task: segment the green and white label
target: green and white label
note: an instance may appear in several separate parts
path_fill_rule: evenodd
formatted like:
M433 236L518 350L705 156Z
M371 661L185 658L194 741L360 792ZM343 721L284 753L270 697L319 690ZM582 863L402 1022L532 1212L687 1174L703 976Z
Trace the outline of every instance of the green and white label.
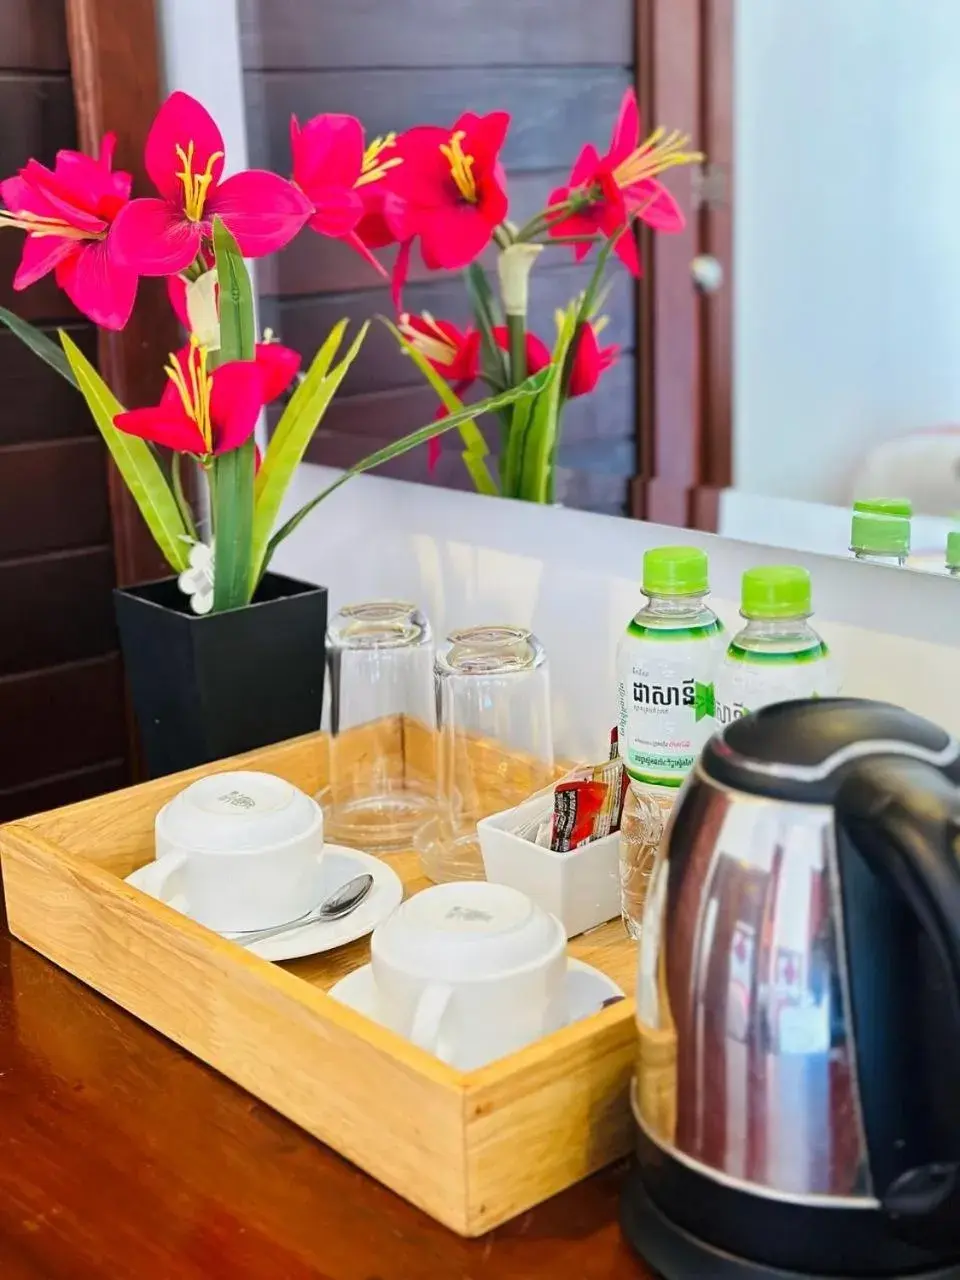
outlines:
M719 621L709 625L672 630L648 628L632 621L618 648L618 698L620 751L627 771L634 780L674 788L681 784L714 729L715 698L714 677L722 628Z

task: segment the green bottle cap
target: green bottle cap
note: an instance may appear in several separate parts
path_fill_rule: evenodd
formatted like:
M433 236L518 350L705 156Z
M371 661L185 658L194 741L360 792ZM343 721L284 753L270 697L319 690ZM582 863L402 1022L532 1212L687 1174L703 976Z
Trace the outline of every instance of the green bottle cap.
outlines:
M912 503L909 499L901 498L881 498L858 499L854 504L854 512L901 517L908 519L912 518L913 512Z
M946 548L946 564L948 568L960 568L960 531L953 531L948 534Z
M644 553L642 589L645 595L676 596L703 594L709 590L708 571L708 560L705 552L697 548L686 546L670 546L651 549Z
M811 612L811 582L809 572L800 566L772 566L749 569L742 575L741 612L746 619L778 619L807 617Z
M875 512L860 512L855 507L851 530L851 550L862 554L885 555L892 557L905 557L910 551L910 520L902 516Z

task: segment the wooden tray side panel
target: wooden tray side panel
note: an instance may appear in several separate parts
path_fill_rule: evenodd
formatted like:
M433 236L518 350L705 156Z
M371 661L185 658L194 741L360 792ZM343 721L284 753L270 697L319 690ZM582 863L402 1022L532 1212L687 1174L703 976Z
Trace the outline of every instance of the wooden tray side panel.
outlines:
M26 828L11 826L0 829L0 854L11 933L343 1154L347 1158L460 1234L468 1232L464 1133L464 1078L279 968L246 953L119 882L110 873L49 845Z
M529 1047L503 1064L495 1064L471 1075L466 1110L467 1141L468 1234L480 1235L629 1153L634 1139L629 1100L630 1083L637 1059L633 1018L624 1019L622 1004L608 1009L590 1021L590 1029L575 1025L546 1042Z

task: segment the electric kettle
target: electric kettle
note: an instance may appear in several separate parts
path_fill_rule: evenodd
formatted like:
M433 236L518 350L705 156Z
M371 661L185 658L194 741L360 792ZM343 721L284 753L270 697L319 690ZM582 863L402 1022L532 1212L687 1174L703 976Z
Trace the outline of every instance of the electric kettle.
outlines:
M666 1280L784 1280L788 1277L960 1277L960 790L960 744L935 725L894 706L849 698L775 704L733 723L708 743L678 798L652 877L642 923L637 993L638 1061L632 1096L639 1154L624 1191L621 1225L633 1246Z

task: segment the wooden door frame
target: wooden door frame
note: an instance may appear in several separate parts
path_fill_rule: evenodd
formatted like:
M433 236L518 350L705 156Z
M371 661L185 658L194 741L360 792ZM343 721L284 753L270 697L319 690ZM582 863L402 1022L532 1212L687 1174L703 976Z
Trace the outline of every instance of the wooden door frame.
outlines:
M683 129L725 179L723 201L696 200L698 171L684 168L671 173L670 185L684 208L692 210L683 233L667 236L642 233L645 274L639 291L637 337L639 473L631 488L631 515L665 524L716 530L720 491L732 483L732 308L733 42L734 0L636 0L636 61L638 94L644 123ZM691 276L691 261L700 254L711 254L721 262L726 280L716 293L698 293Z
M133 173L136 186L146 192L142 158L145 138L161 101L161 65L155 0L66 0L69 51L80 147L95 155L105 132L117 133L117 166ZM99 369L121 402L130 407L156 402L164 384L163 370L169 352L176 350L179 342L178 326L161 279L140 281L137 304L128 325L121 332L98 331ZM107 456L113 546L118 586L164 577L170 572L119 472Z

